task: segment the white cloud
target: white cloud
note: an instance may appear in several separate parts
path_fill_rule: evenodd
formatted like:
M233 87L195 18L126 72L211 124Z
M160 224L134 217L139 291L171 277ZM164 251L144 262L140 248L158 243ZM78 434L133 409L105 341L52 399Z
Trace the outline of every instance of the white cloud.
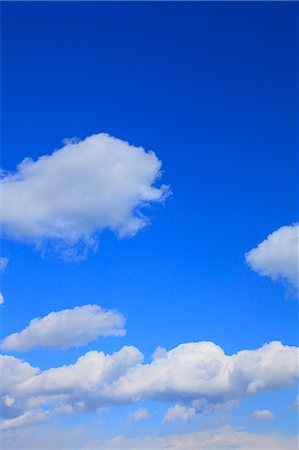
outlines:
M4 257L0 257L0 271L4 271L6 268L8 264L9 260L8 258Z
M1 424L1 431L5 430L34 425L44 422L46 420L50 413L48 411L40 410L37 410L33 411L28 411L19 416L15 417L16 418L8 419L4 420Z
M230 356L225 354L220 347L211 342L196 342L181 345L167 352L165 356L154 360L148 364L138 365L134 368L130 368L126 376L120 379L117 388L118 395L124 398L147 399L162 401L182 401L205 400L211 403L226 402L254 394L265 389L274 389L291 384L297 373L297 363L298 349L294 347L283 346L280 342L273 342L255 350L248 351L244 350Z
M283 226L271 234L261 243L255 248L250 251L246 254L246 261L250 264L251 268L263 276L268 276L275 280L281 279L286 281L296 288L299 288L299 256L298 252L299 228L298 224L288 226Z
M163 402L176 402L188 407L206 403L207 407L211 405L223 405L266 390L282 388L292 385L298 375L298 348L285 346L278 342L273 342L255 350L244 350L232 355L226 355L221 348L211 342L199 342L180 345L147 364L142 363L143 356L137 348L125 346L119 351L107 356L103 352L91 351L80 357L74 364L40 371L12 357L4 356L0 357L4 369L0 370L5 381L2 387L2 399L6 415L11 418L43 406L48 409L59 406L65 408L70 412L83 411L94 411L106 406L136 403L143 400L149 400ZM9 407L4 403L8 395L16 401Z
M73 346L77 347L88 343L96 339L100 336L123 336L125 333L124 327L125 319L120 313L112 310L105 310L97 305L85 305L71 309L67 309L57 312L52 312L45 317L32 319L28 326L18 333L11 334L2 341L1 348L7 351L15 350L20 351L25 351L37 347L61 349L66 349Z
M268 410L264 409L266 410L257 410L252 413L252 418L256 420L273 420L275 417L272 411Z
M3 396L3 400L4 404L8 407L10 407L15 403L15 399L14 398L7 395L8 396Z
M167 422L174 422L178 420L185 421L195 416L196 414L196 410L194 407L190 407L178 405L176 405L168 409L164 416L164 421Z
M86 248L95 246L98 233L105 229L111 230L122 236L133 235L147 224L147 220L141 213L141 209L152 202L161 202L169 191L167 186L155 187L154 184L161 175L161 163L153 152L146 152L143 148L130 145L128 143L105 134L97 134L80 141L67 141L64 147L49 155L42 156L36 162L28 158L19 164L15 173L3 176L0 183L0 193L2 204L1 224L4 235L10 238L32 242L39 246L49 241L57 249L64 252L65 256L73 256L80 246Z
M14 418L31 409L28 402L28 396L23 396L18 393L18 387L23 382L30 379L39 372L39 369L33 367L29 364L18 359L12 356L0 355L0 372L1 376L0 391L0 407L1 415L6 418Z
M0 305L3 305L4 303L4 298L2 293L0 291Z
M131 414L130 414L129 418L129 422L134 423L132 422L137 422L143 420L144 420L150 417L150 414L148 410L144 408L139 408Z
M112 450L127 449L142 450L146 449L157 450L171 449L180 450L233 450L255 450L259 449L284 450L297 450L297 440L281 437L274 434L260 434L250 433L227 426L216 430L210 430L180 434L172 434L167 436L159 437L152 436L131 438L120 436L104 441L97 441L94 445L89 444L82 450Z
M271 433L252 433L229 426L185 433L179 433L160 436L148 436L128 437L120 435L104 439L95 437L96 432L92 427L85 428L77 426L71 429L65 427L38 425L40 426L7 430L3 430L1 436L3 445L6 450L33 449L42 449L55 450L59 449L70 450L142 450L146 449L157 450L171 449L176 450L242 450L263 450L267 449L276 450L297 450L297 437L290 438Z

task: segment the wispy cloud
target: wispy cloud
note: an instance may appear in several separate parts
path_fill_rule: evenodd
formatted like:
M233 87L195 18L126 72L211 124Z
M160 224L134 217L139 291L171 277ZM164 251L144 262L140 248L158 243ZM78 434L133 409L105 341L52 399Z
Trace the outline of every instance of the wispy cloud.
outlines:
M1 437L6 450L18 450L22 448L46 448L50 450L62 449L67 450L110 450L130 449L139 450L149 449L154 450L167 450L171 449L180 450L255 450L259 449L292 450L298 450L298 437L291 438L274 433L258 433L250 432L227 425L220 428L211 428L204 430L181 433L174 433L166 435L142 436L135 437L122 435L106 438L94 436L99 432L91 427L77 427L70 433L68 427L40 425L34 428L24 426L18 429L3 430Z
M130 415L128 419L130 423L140 422L138 421L144 420L150 417L150 415L149 411L145 408L139 408L131 414Z
M252 418L255 420L273 420L275 417L272 411L265 409L263 410L257 410L252 413Z

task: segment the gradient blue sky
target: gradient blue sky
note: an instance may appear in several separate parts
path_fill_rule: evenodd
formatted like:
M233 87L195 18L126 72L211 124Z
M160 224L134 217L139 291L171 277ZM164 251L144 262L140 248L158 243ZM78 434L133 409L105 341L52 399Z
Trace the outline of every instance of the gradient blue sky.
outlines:
M296 97L297 93L296 4L291 2L211 3L113 3L3 2L2 7L2 168L12 170L27 156L35 158L59 148L64 138L79 137L104 132L156 153L163 164L163 182L171 185L172 195L165 203L148 209L151 224L132 238L119 239L107 230L101 235L99 252L80 262L65 262L55 256L43 256L30 245L4 240L1 252L11 260L4 274L2 287L6 306L2 309L3 336L24 328L32 318L62 309L96 302L106 308L116 308L127 317L127 336L101 339L82 348L59 351L38 350L16 355L44 369L74 362L85 350L96 349L112 352L127 344L136 345L148 358L158 345L169 349L183 342L212 340L230 354L242 349L254 349L272 340L279 340L288 345L297 344L297 303L282 284L260 276L248 268L243 255L281 226L293 224L297 217ZM255 431L276 430L289 435L296 431L295 416L287 410L297 392L294 387L244 400L239 408L225 413L231 423ZM171 425L162 426L160 412L165 410L165 405L154 405L153 409L159 412L133 432L171 431ZM131 406L108 411L104 419L118 428L119 432L128 432L124 417L135 408ZM277 416L275 421L258 423L249 418L253 409L272 409ZM77 424L91 419L82 418L60 419ZM191 429L194 423L173 426L177 430Z

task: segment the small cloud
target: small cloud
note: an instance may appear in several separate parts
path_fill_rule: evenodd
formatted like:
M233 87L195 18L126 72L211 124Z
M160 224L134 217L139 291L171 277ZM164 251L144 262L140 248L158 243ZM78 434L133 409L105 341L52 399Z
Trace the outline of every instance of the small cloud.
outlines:
M44 317L32 319L28 326L19 332L9 335L2 341L1 348L8 351L14 350L21 351L26 351L36 347L40 347L56 349L66 349L72 347L79 347L95 340L100 336L122 336L126 333L124 329L125 319L121 314L113 310L106 310L97 305L85 305L82 306L51 313Z
M3 397L3 401L5 405L5 406L10 407L15 403L15 398L12 397L8 395L7 395Z
M272 411L268 410L264 409L266 410L257 410L253 412L251 417L255 420L273 420L275 417Z
M247 262L251 268L262 276L266 276L270 277L274 280L284 280L297 289L299 288L299 263L298 258L299 242L299 225L297 224L288 226L284 226L275 231L271 234L255 248L248 252L245 256Z
M4 298L2 293L0 291L0 305L3 305L4 303Z
M150 414L148 410L144 408L139 408L129 416L128 420L132 423L147 419L148 418L150 417Z
M194 407L190 407L178 405L176 405L168 409L164 416L164 422L174 422L179 420L182 421L186 421L196 415L196 410Z
M8 264L9 260L8 258L4 257L0 257L0 271L4 271L6 268Z

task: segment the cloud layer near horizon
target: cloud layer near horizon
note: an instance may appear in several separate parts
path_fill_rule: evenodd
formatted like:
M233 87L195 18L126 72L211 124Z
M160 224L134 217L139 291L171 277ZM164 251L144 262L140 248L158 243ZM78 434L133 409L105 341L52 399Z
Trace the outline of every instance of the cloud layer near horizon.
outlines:
M95 437L101 433L92 427L75 427L70 434L69 428L41 425L37 427L28 427L2 431L2 442L6 450L17 450L21 448L36 449L46 448L50 450L62 449L67 450L133 450L142 450L146 449L157 450L219 450L255 450L260 449L283 450L297 450L298 437L289 438L275 433L253 433L227 425L220 428L211 428L192 432L176 433L160 436L139 436L133 437L118 435L109 438ZM39 423L44 419L40 414Z
M82 306L51 313L44 317L31 320L28 326L18 333L14 333L6 337L2 342L0 348L7 351L26 351L36 347L56 349L66 349L72 347L79 347L95 340L100 336L122 336L126 333L124 329L125 319L121 314L113 310L106 310L97 305L85 305Z
M65 256L73 256L79 244L84 248L95 247L98 233L105 229L112 230L120 236L132 236L147 224L147 219L141 212L142 208L153 202L161 202L169 191L165 184L158 188L153 185L161 175L161 163L153 152L146 152L143 148L130 145L126 142L104 134L97 134L80 141L67 141L64 147L49 155L41 156L37 161L27 158L19 164L15 173L2 176L0 187L0 194L2 205L1 225L3 234L9 238L28 241L40 246L49 241L56 250L64 251Z
M297 224L288 226L284 226L273 232L262 242L255 248L245 254L246 260L253 270L264 276L268 276L275 280L281 279L288 282L297 289L299 288L299 263L298 259L299 245L299 225Z
M226 355L222 349L213 342L202 342L182 344L171 350L156 355L150 363L143 363L143 355L136 347L126 346L119 351L110 355L95 351L91 351L80 357L74 364L41 371L14 357L5 355L0 356L0 370L3 376L4 382L1 386L2 411L6 419L16 419L29 411L38 412L42 406L48 411L59 407L61 412L73 413L87 411L95 411L103 406L130 404L145 400L164 402L179 402L189 406L193 404L223 405L266 390L282 388L290 386L298 375L298 347L283 346L280 342L273 342L255 350L244 350L232 355Z

